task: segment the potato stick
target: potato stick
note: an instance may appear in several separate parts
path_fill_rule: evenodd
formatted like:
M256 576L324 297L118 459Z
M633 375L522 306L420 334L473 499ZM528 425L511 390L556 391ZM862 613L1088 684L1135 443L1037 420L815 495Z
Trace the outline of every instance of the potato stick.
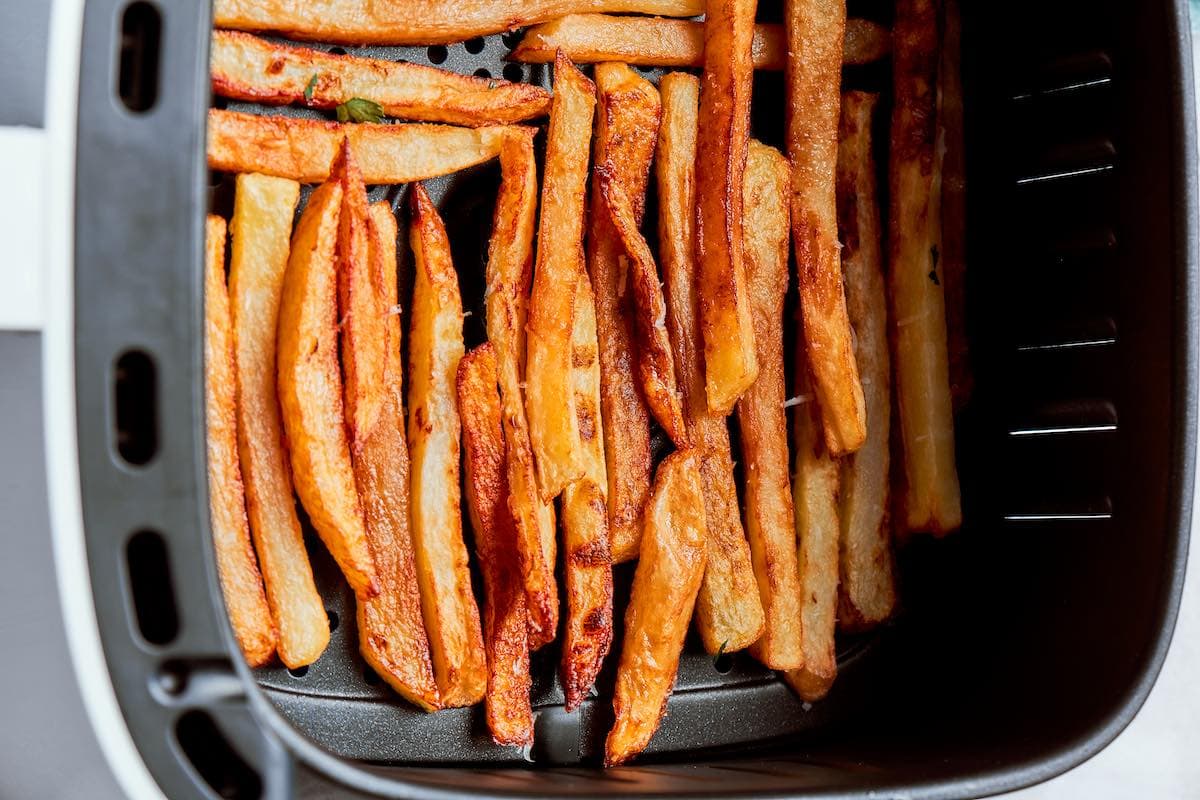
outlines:
M214 94L234 99L275 105L298 104L326 110L357 96L380 104L387 115L403 119L473 126L511 123L545 114L550 102L549 93L537 86L465 75L414 63L341 55L269 41L246 33L218 30L213 32L210 65Z
M881 232L871 128L879 96L851 90L843 95L837 175L839 220L848 314L855 331L855 356L862 376L868 421L867 439L859 450L842 462L840 509L841 532L839 628L862 628L878 623L892 614L895 601L889 505L889 448L891 405L891 380L888 349L886 295L881 253Z
M554 573L556 550L553 504L540 499L526 418L523 392L526 312L532 273L532 246L537 197L537 181L531 130L515 129L503 142L500 155L502 178L489 247L485 296L488 337L496 349L498 377L503 414L509 486L509 504L516 526L517 547L526 594L530 647L535 650L554 639L558 621L558 598Z
M269 663L275 653L277 633L272 621L251 539L245 508L245 497L238 458L236 404L237 387L229 299L225 281L226 222L223 218L209 215L206 221L205 309L206 431L210 519L219 577L230 623L241 651L249 666L256 667Z
M697 142L697 254L701 328L704 344L708 406L715 412L728 414L745 389L755 380L758 371L753 330L745 282L742 191L749 127L749 114L753 66L750 60L756 0L709 0L704 31L705 67L700 98L701 125Z
M315 184L328 178L330 164L344 139L349 139L367 184L408 183L451 173L495 158L503 139L516 126L487 126L472 129L419 123L403 124L340 123L300 118L266 116L212 109L208 118L208 161L210 169L231 172L258 172Z
M806 400L799 406L796 418L796 451L793 489L798 541L798 567L802 602L801 623L803 666L784 673L785 680L805 701L814 702L825 696L836 677L835 629L838 597L839 521L837 501L839 486L838 464L830 455L822 436L818 402L812 396L812 380L808 374L805 353L799 353L799 395Z
M360 303L360 313L373 314L385 320L382 331L383 369L377 385L361 385L364 373L346 374L347 392L378 396L379 412L375 423L365 435L352 439L352 456L356 485L363 508L368 539L376 564L380 590L376 597L357 601L359 649L367 663L400 695L424 710L434 710L440 705L422 613L409 512L409 462L406 442L400 352L401 339L399 315L390 312L397 305L396 221L386 201L370 205L366 221L367 255L341 264L338 269L367 273L370 279L352 281L369 288L373 308ZM342 337L343 363L347 363L354 357L346 351L353 346L373 351L376 343ZM348 212L349 196L362 191L361 184L353 190L343 189L343 222Z
M783 304L788 285L788 255L789 243L788 206L790 179L788 161L777 150L751 140L745 174L744 200L747 284L750 296L760 372L757 380L740 399L737 405L745 479L745 527L766 622L762 637L749 648L753 656L769 667L780 671L803 665L800 630L802 601L797 571L797 544L791 488L785 401L787 396L784 362Z
M636 558L642 532L641 511L651 488L650 415L635 377L633 298L626 293L629 285L622 245L607 214L592 213L588 241L588 267L595 302L601 373L601 407L608 480L608 513L614 563ZM645 192L661 108L657 92L650 83L622 64L599 64L595 69L599 103L595 140L595 163L610 164L634 206L636 220L641 223ZM598 176L593 180L591 209L604 207Z
M576 63L624 62L631 65L673 68L698 68L704 65L703 23L688 20L576 13L528 29L520 43L508 56L510 60L529 63L547 63L554 60L556 50L560 49ZM846 24L843 63L853 65L873 63L887 57L890 52L890 34L887 28L875 22L862 19L849 19ZM755 69L767 71L785 70L787 51L783 25L759 24L753 28L752 59Z
M508 486L500 400L497 390L497 362L493 345L487 342L466 355L459 364L456 383L463 434L465 486L485 594L484 613L484 640L487 658L486 712L488 727L496 744L521 746L533 742L533 718L530 703L530 679L525 597L516 548L514 521L508 506Z
M695 16L704 12L704 0L393 0L389 2L374 0L322 0L316 4L310 0L216 0L213 12L214 27L256 31L274 31L292 38L349 44L423 45L458 42L479 36L502 32L579 12L628 12L683 17Z
M567 60L561 57L554 66L554 98L547 137L537 255L527 324L526 413L537 467L541 497L548 501L559 495L565 486L583 475L583 459L571 381L571 341L576 285L584 269L583 226L591 131L595 104L595 86Z
M564 568L568 611L563 650L562 676L567 712L576 709L587 696L610 648L613 630L611 555L607 508L607 480L600 409L600 374L594 303L589 278L581 273L577 290L572 339L572 385L584 459L584 476L566 487L562 499L564 542Z
M944 24L938 79L938 144L936 152L942 161L941 213L942 226L939 264L945 293L950 382L955 411L961 409L970 398L973 382L965 319L966 303L965 293L966 271L965 255L966 203L964 130L961 66L962 59L961 22L958 0L945 0L942 6Z
M415 267L409 357L409 409L408 440L412 461L411 492L413 532L422 604L441 701L444 707L470 706L484 698L487 676L479 616L472 590L467 551L463 540L460 501L460 427L455 380L464 349L462 330L463 316L458 284L443 223L422 185L412 188L413 220L411 239Z
M631 263L632 283L634 290L635 320L638 339L638 367L645 398L656 419L680 449L689 446L680 393L676 381L674 359L665 325L665 303L656 265L636 222L631 202L614 176L614 172L606 167L599 167L597 172L610 218L620 237Z
M236 361L239 459L246 491L247 513L273 619L279 631L278 653L283 664L292 669L313 663L325 649L331 632L321 597L317 593L296 510L277 393L276 332L293 219L300 188L294 181L254 174L237 176L233 218L230 224L232 250L229 282Z
M667 321L684 398L690 436L701 455L700 473L702 479L710 562L721 567L707 572L708 594L701 593L697 627L709 652L742 649L758 638L763 626L763 613L739 512L726 417L709 411L705 387L703 349L698 318L699 304L695 282L694 213L697 126L698 78L678 72L662 78L663 118L658 145L657 170L660 254L666 281Z
M646 530L625 619L625 632L613 700L615 722L605 742L605 766L621 764L645 750L661 721L677 674L679 659L706 562L705 521L697 455L694 450L673 453L659 467L652 496L646 509Z
M791 219L799 284L804 337L828 446L833 455L842 455L857 450L865 439L867 422L861 384L853 351L853 335L847 315L837 231L835 174L840 93L840 70L845 22L845 0L788 0L785 13L791 57L788 67L788 154L792 163Z
M366 537L365 524L355 485L345 428L338 344L335 256L343 191L340 183L328 182L314 191L294 231L280 306L277 349L279 397L296 491L317 532L357 595L369 597L378 593L374 562Z
M906 531L929 531L939 536L959 528L962 518L959 485L955 462L954 425L949 377L945 298L938 275L937 250L940 242L939 183L935 160L936 115L935 102L938 35L934 0L902 0L897 4L894 79L894 103L891 134L890 173L890 293L897 396L906 485L900 503L903 513L896 522Z

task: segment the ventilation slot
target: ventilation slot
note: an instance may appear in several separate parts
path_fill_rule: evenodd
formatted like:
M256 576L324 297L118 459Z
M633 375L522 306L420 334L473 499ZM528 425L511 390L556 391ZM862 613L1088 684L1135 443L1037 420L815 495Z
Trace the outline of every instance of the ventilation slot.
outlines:
M181 716L175 727L176 737L180 747L199 776L217 796L234 800L256 800L263 795L262 781L257 773L232 747L209 715L194 709Z
M123 460L132 466L143 466L152 460L158 450L157 389L156 367L150 356L142 350L130 350L122 354L117 361L114 374L115 428L116 449Z
M118 93L124 105L131 111L138 113L149 111L155 104L158 96L162 21L159 11L149 2L134 2L127 7L122 18L119 58Z
M176 637L179 627L176 603L166 546L161 536L154 531L144 530L132 535L126 547L127 572L138 630L143 638L152 645L168 645Z

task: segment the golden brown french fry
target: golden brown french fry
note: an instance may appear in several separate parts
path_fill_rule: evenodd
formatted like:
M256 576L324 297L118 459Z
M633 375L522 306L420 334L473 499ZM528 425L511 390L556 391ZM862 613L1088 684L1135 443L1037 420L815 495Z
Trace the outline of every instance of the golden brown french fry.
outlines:
M752 655L770 668L780 670L800 667L804 660L801 644L801 595L798 577L795 520L791 494L785 402L787 397L784 358L783 306L788 284L789 219L788 214L790 178L788 161L778 150L751 140L745 174L744 203L747 284L750 297L760 371L758 378L737 403L745 479L745 526L765 619L763 635L750 648Z
M642 532L641 512L650 490L651 468L649 413L635 377L633 298L626 292L629 284L622 245L607 214L593 212L588 240L588 268L595 300L601 373L601 406L608 478L608 509L613 561L620 562L636 557ZM622 64L599 64L595 69L599 103L595 140L595 162L599 165L610 164L634 207L636 219L640 225L644 207L644 198L661 108L655 87ZM591 209L603 207L598 177L593 180Z
M520 43L508 56L510 60L529 63L547 63L553 61L556 50L561 48L575 63L623 62L631 65L673 68L703 67L704 63L703 23L688 20L596 14L573 14L530 28ZM858 18L847 20L842 63L854 65L871 63L885 58L890 52L890 34L887 28L875 22ZM787 51L783 25L759 24L753 28L752 59L755 70L782 71L786 64Z
M804 666L784 673L785 679L805 701L814 702L825 696L836 677L835 629L838 598L839 521L838 508L839 473L837 463L830 455L822 435L820 415L804 353L799 353L798 387L802 400L796 418L796 452L793 488L798 540L798 564L802 607L800 620Z
M238 447L247 503L247 513L272 615L279 632L278 651L282 663L293 669L315 662L326 647L330 634L324 605L316 589L295 506L277 394L276 333L294 213L301 187L294 181L247 173L237 177L233 218L230 224L232 250L229 283L234 331L237 379Z
M680 449L689 446L680 393L676 381L674 360L665 325L665 300L652 254L640 232L631 202L615 177L615 172L606 165L596 168L608 213L630 260L638 344L638 369L646 402L659 423Z
M373 598L358 598L357 614L360 651L368 664L403 697L426 711L441 706L422 615L409 513L409 461L405 436L399 316L391 311L397 304L396 221L386 201L369 206L365 220L367 248L339 264L339 283L361 287L368 296L355 298L356 313L384 319L378 341L342 335L343 364L358 359L351 347L372 354L381 349L382 369L375 384L367 381L365 371L346 372L346 393L378 407L375 423L361 433L353 433L351 444L355 481L364 513L368 540L376 563L380 593ZM357 194L365 204L365 192L360 180L344 173L341 237L349 231L344 223ZM351 326L348 318L343 331Z
M643 545L625 618L625 632L613 700L615 722L605 742L605 765L610 766L624 763L645 749L660 723L676 677L680 655L706 563L705 522L698 456L694 450L673 453L659 467L652 496L646 509Z
M787 0L785 15L790 57L788 68L788 154L792 163L791 218L799 283L804 336L828 446L834 456L856 451L865 439L867 420L846 307L837 233L836 190L835 181L840 93L840 73L845 22L845 0Z
M571 343L572 383L584 460L584 473L581 479L568 485L563 493L564 567L568 610L562 668L566 710L573 711L585 699L610 648L613 630L611 556L607 506L607 479L603 445L600 405L600 373L594 301L588 276L581 274L575 300L574 324Z
M700 116L704 121L697 140L697 251L701 330L703 335L708 405L715 412L728 414L742 393L754 382L758 371L753 330L745 282L742 189L749 128L749 114L753 68L751 50L756 0L708 0L704 32L705 68L700 99Z
M502 176L489 248L485 296L488 337L495 347L508 461L509 504L516 526L517 547L526 594L530 647L535 650L554 639L558 621L558 599L554 572L556 549L553 503L542 500L537 489L535 469L527 424L523 394L526 314L532 273L532 246L537 198L537 184L532 135L528 129L517 129L503 140L500 157Z
M940 243L939 176L935 174L936 105L935 88L938 60L938 33L934 0L901 0L897 3L894 70L894 99L890 159L890 298L900 430L903 447L905 485L897 524L906 531L929 531L940 536L960 527L962 519L960 493L955 461L954 425L948 363L945 297L939 277L937 250Z
M230 623L241 651L248 664L254 668L268 663L275 654L277 634L266 599L246 516L244 491L238 458L236 404L237 384L229 301L225 280L226 223L223 218L209 215L206 221L205 309L206 430L210 520L220 582Z
M423 187L419 183L412 188L413 210L412 244L415 273L409 355L410 363L408 440L412 461L411 491L413 531L423 611L443 707L471 706L484 697L487 675L478 610L472 591L467 552L462 535L460 500L460 427L455 380L464 349L462 330L463 316L457 278L444 225Z
M294 232L280 306L277 351L279 397L296 491L316 530L357 595L369 597L378 593L373 557L366 539L365 525L356 490L345 427L338 344L335 258L342 196L341 184L332 181L319 187L310 198Z
M837 174L839 219L848 314L855 331L855 354L862 380L869 424L863 447L842 462L840 507L841 539L838 627L853 629L874 625L890 616L896 603L889 508L891 381L888 347L886 295L881 252L881 232L871 127L879 96L852 90L843 94Z
M293 38L358 45L370 44L419 45L450 43L527 26L572 13L587 11L624 13L629 12L684 17L704 13L704 0L394 0L390 3L367 0L327 0L317 9L307 0L219 0L214 4L213 23L215 27L255 31L274 31Z
M549 94L538 86L458 74L437 68L405 62L340 55L269 41L246 33L216 30L212 37L210 64L214 94L228 98L277 105L300 103L310 107L328 109L355 97L372 100L380 105L385 113L396 118L471 126L511 123L542 115L549 108Z
M955 411L966 405L972 393L973 381L965 319L966 303L965 293L966 271L965 253L966 203L964 130L961 65L962 61L961 18L958 0L945 0L942 5L943 23L941 57L938 76L938 128L939 144L936 151L942 163L941 206L941 243L939 263L945 294L950 382Z
M536 265L527 324L526 412L543 500L556 498L567 484L580 478L584 470L571 381L571 336L577 282L584 269L583 226L591 131L595 104L595 86L564 57L556 61L554 71L554 96L547 137Z
M710 652L743 649L760 636L764 618L739 511L726 417L711 412L707 404L694 249L696 148L698 121L699 80L689 74L673 73L662 78L663 122L660 130L656 170L659 199L659 232L660 254L666 281L667 321L684 398L690 437L700 454L710 565L697 609L698 625L705 646Z
M497 361L493 345L487 342L464 356L458 367L456 386L463 431L465 484L479 565L484 585L484 639L487 656L486 722L497 745L527 745L533 738L525 595L516 548L514 520L509 510L506 453L501 421L501 404L497 389Z
M413 182L455 172L492 159L498 154L502 140L515 126L489 126L470 128L417 123L403 124L339 123L319 120L269 116L211 109L208 118L208 161L210 169L231 172L257 172L315 184L328 178L330 165L345 138L350 141L367 184L385 184Z

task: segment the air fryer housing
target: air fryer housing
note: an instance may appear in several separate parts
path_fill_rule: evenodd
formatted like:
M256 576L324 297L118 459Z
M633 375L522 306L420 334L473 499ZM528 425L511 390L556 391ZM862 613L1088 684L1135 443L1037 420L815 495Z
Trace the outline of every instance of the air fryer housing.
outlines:
M304 674L245 668L225 619L208 532L204 455L202 246L204 211L229 203L228 185L211 184L204 156L209 8L187 0L88 0L84 14L78 104L74 270L74 342L80 491L94 604L108 670L131 736L153 778L169 797L433 797L602 795L950 798L991 794L1044 780L1076 765L1110 743L1141 706L1165 657L1181 594L1193 484L1197 372L1196 149L1187 9L1183 0L963 3L963 48L969 201L967 312L976 391L958 421L958 449L967 525L945 541L917 538L899 553L902 607L894 622L874 634L842 642L840 677L828 699L809 708L747 657L720 664L690 648L663 728L637 765L604 771L595 762L598 737L607 725L611 664L597 695L576 715L563 712L551 654L535 658L536 745L527 753L491 746L477 709L420 715L369 678L355 652L352 605L320 545L310 547L320 587L339 623L328 652ZM447 222L468 308L468 344L482 339L482 265L498 172L488 165L429 183ZM442 48L364 48L364 52L545 83L548 69L504 64L509 34ZM755 135L779 142L783 83L777 75L756 80ZM404 209L402 189L374 190Z

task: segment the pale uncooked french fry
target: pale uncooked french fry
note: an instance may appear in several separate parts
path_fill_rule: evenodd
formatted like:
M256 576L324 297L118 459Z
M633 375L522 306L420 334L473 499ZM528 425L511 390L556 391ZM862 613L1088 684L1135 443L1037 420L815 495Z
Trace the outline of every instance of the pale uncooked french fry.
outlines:
M701 456L700 470L709 546L709 566L697 608L697 627L709 652L731 651L748 647L762 632L764 616L739 513L728 429L724 415L712 413L708 407L704 377L703 344L700 331L694 241L698 79L684 73L673 73L662 78L663 120L660 131L656 169L659 200L659 231L660 257L666 282L667 323L683 392L690 437Z
M278 32L292 38L353 44L423 45L458 42L472 38L505 31L584 11L625 13L629 12L682 17L694 16L704 12L704 0L392 0L388 2L373 0L326 0L317 8L308 0L217 0L213 10L213 24L217 27L241 30Z
M641 512L651 486L650 414L637 385L633 309L622 245L607 214L592 213L588 242L588 268L594 294L600 355L602 411L607 468L609 521L613 560L618 563L636 557L642 531ZM633 204L639 224L644 208L644 197L661 108L657 92L650 83L622 64L599 64L595 70L599 104L595 141L595 163L611 166ZM591 209L604 207L598 179L593 179Z
M500 158L502 178L489 247L485 297L488 337L495 347L508 462L509 505L515 520L517 547L526 594L530 648L535 650L554 639L558 621L558 599L554 571L556 550L553 504L540 498L526 418L523 387L524 376L525 325L532 272L532 247L537 199L537 185L532 133L527 129L516 129L502 141Z
M501 421L501 406L497 388L497 362L493 345L487 342L464 356L458 368L456 387L463 432L465 483L478 561L484 584L484 637L488 673L486 699L487 723L496 744L524 746L533 740L533 718L530 703L530 679L525 594L516 547L514 522L509 507L506 453Z
M620 765L645 749L661 721L676 677L680 655L706 563L705 522L698 456L694 450L673 453L659 467L652 496L646 507L646 531L625 618L625 631L613 700L615 720L605 744L605 765Z
M277 635L271 616L251 539L245 508L245 497L238 458L236 403L237 384L229 300L225 279L226 222L223 218L209 215L206 222L205 313L205 374L207 463L211 528L220 582L230 623L241 651L248 664L254 668L268 663L275 654Z
M700 98L700 125L697 143L697 251L701 330L703 335L708 405L715 412L728 414L747 387L756 379L758 370L753 331L745 282L742 187L749 131L749 113L753 73L752 40L756 0L709 0L705 25L705 68Z
M543 500L550 500L583 474L583 460L571 381L571 342L576 286L584 268L583 231L591 132L595 103L595 86L563 56L555 62L554 79L555 90L547 137L536 265L527 323L526 412Z
M856 91L843 94L837 179L840 229L848 314L856 333L855 354L862 378L868 421L867 439L861 448L842 462L840 509L841 535L838 627L853 629L877 624L891 615L896 602L889 512L891 384L888 344L886 293L881 252L881 229L871 131L878 95Z
M403 119L473 126L516 122L544 114L549 106L549 94L538 86L459 74L425 65L328 53L271 41L247 33L219 30L213 32L210 62L214 94L235 99L277 105L302 103L308 107L330 109L355 97L376 101L387 115Z
M703 23L689 20L597 14L573 14L530 28L516 48L508 55L511 60L529 63L553 62L556 50L561 49L576 63L622 62L631 65L673 68L704 67ZM855 65L871 63L885 58L890 53L890 34L887 28L875 22L862 19L849 19L846 24L843 63ZM787 52L783 25L759 24L754 27L752 58L755 69L780 72L785 69Z
M803 665L801 625L802 599L798 576L795 520L791 492L785 403L787 396L784 362L783 306L788 284L788 207L790 178L788 162L781 152L751 140L745 173L744 210L747 279L760 369L758 378L737 403L745 479L745 526L765 618L764 634L749 648L753 656L772 669L785 670Z
M413 534L424 618L443 707L471 706L485 696L487 674L479 616L471 585L467 551L463 540L460 501L460 426L455 380L464 349L462 329L463 316L458 283L443 222L422 186L418 184L412 188L413 222L411 237L415 268L409 354L409 403L408 442L412 460L411 495Z
M819 399L826 440L832 454L839 455L855 451L865 439L867 422L859 375L853 352L853 336L847 316L837 230L835 178L840 95L840 81L845 21L845 0L787 0L785 16L790 57L788 65L788 154L792 164L791 218L800 291L803 331L816 394Z
M955 459L954 424L948 363L945 294L938 275L937 253L940 242L940 177L936 155L936 80L938 61L938 30L934 0L899 0L896 15L894 90L890 160L890 308L896 358L894 366L905 479L897 523L904 531L929 531L939 536L957 529L962 521L960 492Z
M247 503L247 514L265 584L268 603L279 633L278 652L281 660L289 669L309 665L319 657L328 643L330 632L322 599L317 592L296 511L277 392L276 335L293 218L301 187L294 181L248 173L237 177L233 219L230 224L232 251L229 284L234 332L238 388L238 447Z

